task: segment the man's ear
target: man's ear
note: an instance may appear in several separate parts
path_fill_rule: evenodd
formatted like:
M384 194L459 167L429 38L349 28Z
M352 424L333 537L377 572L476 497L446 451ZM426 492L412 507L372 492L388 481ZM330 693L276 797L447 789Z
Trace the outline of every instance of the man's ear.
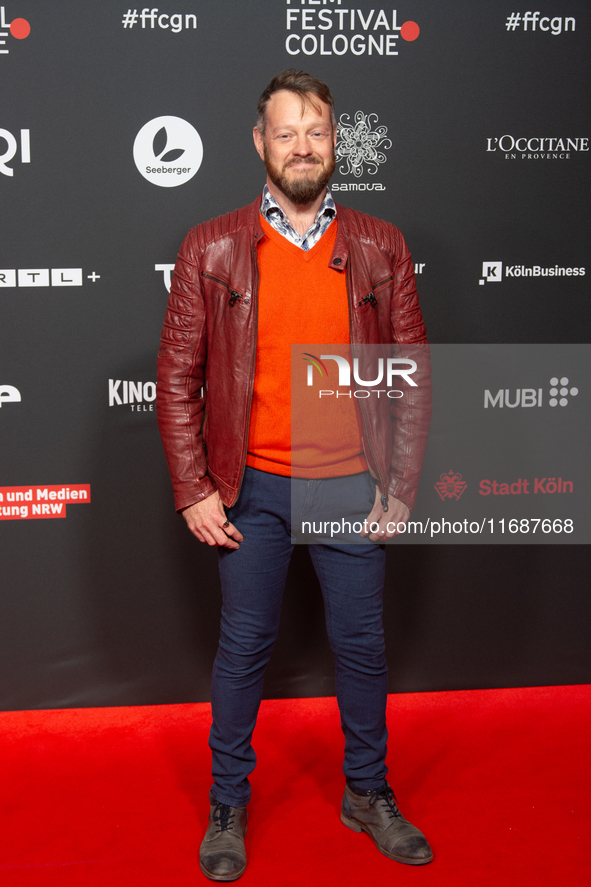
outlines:
M262 135L260 131L256 125L253 130L253 137L256 150L262 160L264 160L264 140Z

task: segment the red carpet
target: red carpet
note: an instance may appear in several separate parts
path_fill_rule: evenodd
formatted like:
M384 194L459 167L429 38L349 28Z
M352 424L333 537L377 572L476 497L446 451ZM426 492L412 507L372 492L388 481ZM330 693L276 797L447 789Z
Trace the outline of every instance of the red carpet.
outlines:
M334 699L265 701L255 737L260 762L254 776L248 841L249 865L240 885L298 885L421 885L425 887L496 887L500 885L588 887L591 882L589 755L591 686L541 688L392 695L389 701L389 775L405 815L426 832L436 853L433 863L418 868L397 864L379 854L367 836L353 833L340 823L338 813L343 785L340 769L342 742ZM206 742L209 714L206 704L0 713L1 823L0 884L4 887L47 885L63 887L179 887L210 883L199 872L196 853L206 824L209 760Z

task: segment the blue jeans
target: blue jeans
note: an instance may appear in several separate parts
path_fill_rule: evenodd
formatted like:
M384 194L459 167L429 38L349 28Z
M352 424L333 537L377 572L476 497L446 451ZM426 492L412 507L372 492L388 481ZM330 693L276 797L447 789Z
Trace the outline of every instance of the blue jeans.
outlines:
M314 486L327 481L309 481L274 475L247 467L238 501L226 514L245 537L238 550L220 549L219 560L223 599L220 642L214 665L212 683L212 725L209 742L212 752L213 794L218 802L241 807L250 801L249 775L255 767L256 757L251 741L262 696L264 674L278 631L283 590L293 547L291 536L291 497L304 499ZM383 546L368 543L310 545L309 550L323 592L328 636L336 663L336 690L345 740L344 775L363 789L378 788L385 778L387 673L382 618L385 553ZM366 473L350 477L357 496L362 490L370 513L376 488Z

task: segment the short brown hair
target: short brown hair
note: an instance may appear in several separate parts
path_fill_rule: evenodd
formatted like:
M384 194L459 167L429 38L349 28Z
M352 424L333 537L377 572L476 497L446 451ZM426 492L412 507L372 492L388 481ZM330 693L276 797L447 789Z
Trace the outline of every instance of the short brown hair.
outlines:
M336 127L336 120L334 108L334 98L328 86L323 82L307 73L290 68L285 70L273 78L261 95L257 104L257 127L263 136L266 126L266 111L267 105L272 95L281 90L285 90L295 93L301 97L303 111L306 103L312 94L329 106L332 128Z

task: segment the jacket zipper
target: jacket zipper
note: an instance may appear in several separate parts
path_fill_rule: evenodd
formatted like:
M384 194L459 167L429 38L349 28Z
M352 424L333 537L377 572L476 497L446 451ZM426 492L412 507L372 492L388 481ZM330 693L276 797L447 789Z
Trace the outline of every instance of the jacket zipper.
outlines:
M377 300L375 296L375 289L393 279L393 274L382 280L375 284L372 291L371 291L356 304L360 307L368 303L374 308L377 304Z
M364 425L365 431L365 435L374 463L377 467L379 463L376 459L370 440L367 423L364 410L363 403L359 403L359 407ZM383 491L380 500L385 514L389 509L387 491L386 485L381 476L378 469L378 480L381 484ZM378 303L372 292L358 303L360 305L365 301L369 301L374 305ZM353 336L351 310L349 306L349 318L350 340L351 347L355 344L353 341ZM349 264L346 273L346 283L348 298L348 305L351 305L349 281ZM376 284L374 289L392 279L393 275ZM362 437L362 442L365 456L367 460L365 442ZM373 303L369 297L373 297Z
M250 384L247 417L246 418L245 439L242 458L242 465L240 478L237 490L236 498L233 504L237 501L242 484L245 470L248 446L250 418L252 406L255 376L256 353L258 324L258 304L259 274L256 247L255 243L252 256L253 260L254 274L253 298L255 314L253 323L254 335L250 373Z
M234 307L235 303L243 300L243 296L231 288L228 283L202 270L201 275L206 278L211 279L219 283L226 288L230 295L228 303L230 307Z

